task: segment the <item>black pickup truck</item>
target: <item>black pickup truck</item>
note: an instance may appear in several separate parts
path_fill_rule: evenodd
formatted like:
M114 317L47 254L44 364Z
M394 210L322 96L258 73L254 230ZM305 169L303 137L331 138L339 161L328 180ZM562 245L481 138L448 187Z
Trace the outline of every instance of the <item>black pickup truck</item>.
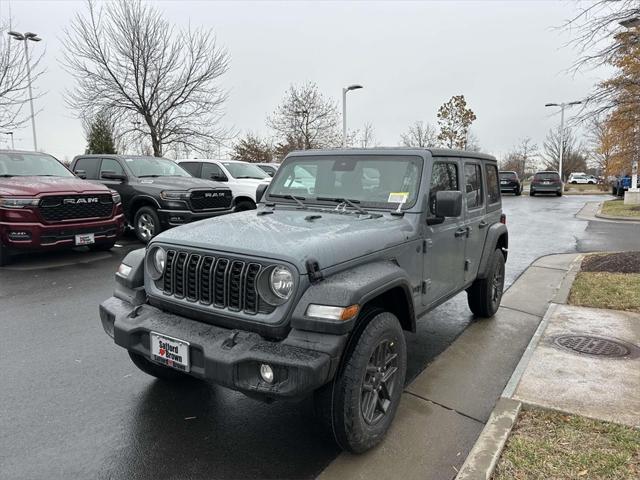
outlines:
M121 197L126 220L131 225L139 239L145 243L162 231L171 227L232 212L233 208L233 196L231 190L217 182L192 177L188 172L174 162L168 159L146 156L108 155L81 155L74 158L71 167L72 171L82 178L99 182L118 192Z

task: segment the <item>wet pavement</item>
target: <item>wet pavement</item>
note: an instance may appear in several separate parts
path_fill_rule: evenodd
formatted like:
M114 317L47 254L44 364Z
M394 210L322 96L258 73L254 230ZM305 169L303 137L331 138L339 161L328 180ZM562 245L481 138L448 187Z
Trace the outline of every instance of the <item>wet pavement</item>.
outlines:
M125 353L104 334L97 315L97 304L112 294L112 275L125 252L138 246L130 238L110 254L71 253L63 256L50 254L18 258L11 268L0 269L0 356L3 366L0 400L0 479L80 478L314 478L339 452L321 433L313 419L312 401L264 404L217 386L194 381L171 387L148 377L133 366ZM545 254L581 251L640 249L640 225L583 221L574 216L586 202L609 197L534 197L504 197L510 235L507 283L511 284L533 260ZM417 334L408 334L409 381L417 376L433 359L450 345L472 320L462 294L422 318Z

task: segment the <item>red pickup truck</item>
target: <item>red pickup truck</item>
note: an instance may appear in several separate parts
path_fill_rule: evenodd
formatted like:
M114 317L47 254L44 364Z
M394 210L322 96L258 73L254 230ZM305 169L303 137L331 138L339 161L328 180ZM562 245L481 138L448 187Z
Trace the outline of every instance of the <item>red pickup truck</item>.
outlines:
M22 250L45 249L60 247L86 246L94 250L106 250L112 248L124 229L124 218L119 194L105 186L89 182L78 178L54 157L43 153L0 150L0 265L8 264L12 253Z

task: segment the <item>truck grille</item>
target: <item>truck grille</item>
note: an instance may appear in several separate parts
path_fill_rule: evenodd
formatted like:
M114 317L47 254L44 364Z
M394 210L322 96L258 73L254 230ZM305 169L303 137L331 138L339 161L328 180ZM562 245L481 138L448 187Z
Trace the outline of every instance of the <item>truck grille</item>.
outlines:
M219 189L221 190L198 191L191 192L190 199L191 206L193 211L212 209L226 209L230 208L232 201L232 194L230 190L226 189Z
M54 222L75 219L102 218L108 218L112 215L113 209L113 200L111 194L80 195L46 196L42 198L39 204L39 210L42 217L45 221Z
M257 277L264 268L260 263L247 262L222 257L218 257L168 250L167 254L165 271L160 281L160 287L166 295L192 302L237 312L242 311L248 314L271 313L275 308L262 300L257 293Z

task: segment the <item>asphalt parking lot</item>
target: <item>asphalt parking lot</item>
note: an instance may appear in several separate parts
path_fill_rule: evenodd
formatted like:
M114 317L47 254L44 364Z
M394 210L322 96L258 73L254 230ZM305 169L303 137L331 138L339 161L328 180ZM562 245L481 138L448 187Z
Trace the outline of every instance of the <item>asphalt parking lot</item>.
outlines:
M12 266L0 270L0 349L3 369L0 393L0 479L80 478L314 478L339 452L320 434L314 422L311 401L265 404L216 386L194 381L171 388L142 373L130 362L124 350L114 346L101 328L96 305L112 294L114 270L125 253L140 245L127 237L110 253L77 253L33 255L17 258ZM640 225L585 221L574 217L586 201L600 200L606 197L504 197L510 237L507 284L511 284L534 259L552 253L637 249ZM424 367L449 346L472 320L463 294L458 296L423 318L417 333L408 335L409 359L408 381L416 377Z

